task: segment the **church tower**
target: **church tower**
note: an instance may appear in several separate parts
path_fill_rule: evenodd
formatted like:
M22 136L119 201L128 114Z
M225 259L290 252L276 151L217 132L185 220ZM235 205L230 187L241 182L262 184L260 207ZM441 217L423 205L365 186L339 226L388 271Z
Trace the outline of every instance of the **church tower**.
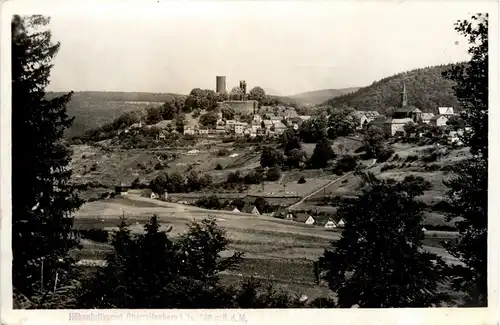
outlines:
M407 95L405 81L403 81L403 85L402 102L402 108L406 107L407 105Z

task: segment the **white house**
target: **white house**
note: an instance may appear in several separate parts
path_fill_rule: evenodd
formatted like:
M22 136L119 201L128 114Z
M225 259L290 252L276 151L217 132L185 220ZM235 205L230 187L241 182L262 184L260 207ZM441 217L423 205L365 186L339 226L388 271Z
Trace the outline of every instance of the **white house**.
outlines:
M233 212L240 213L240 210L237 208L235 208L231 211Z
M286 127L283 123L279 122L274 124L274 132L279 135L283 134L286 129Z
M262 121L262 119L261 115L257 114L256 113L253 117L252 124L255 125L260 125Z
M447 121L448 121L448 117L447 117L444 115L437 115L433 117L432 117L429 124L440 127L443 126L445 126Z
M333 220L328 220L326 224L323 226L326 228L333 229L331 228L336 228L337 226Z
M453 107L439 107L438 109L439 115L446 115L450 116L454 115L454 112Z
M234 132L237 134L242 134L245 129L247 125L247 123L241 122L236 122L238 123L234 124Z
M309 216L305 222L305 224L312 225L315 223L315 219L311 216Z
M434 114L432 113L422 113L421 115L421 119L423 123L428 124L429 124L431 120L434 116Z
M150 195L150 198L153 199L157 199L158 197L159 196L155 193L153 191Z
M194 128L190 126L186 127L185 126L183 134L186 135L194 135L195 133L195 128Z
M343 219L341 219L337 222L337 226L340 227L344 227L345 225L345 223Z

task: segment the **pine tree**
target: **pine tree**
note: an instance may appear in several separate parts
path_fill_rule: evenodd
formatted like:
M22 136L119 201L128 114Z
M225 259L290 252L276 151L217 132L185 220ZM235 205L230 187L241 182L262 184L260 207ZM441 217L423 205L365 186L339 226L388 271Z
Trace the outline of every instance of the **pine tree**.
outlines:
M342 203L337 214L346 221L345 229L340 240L331 242L331 246L319 260L319 269L323 271L322 277L328 282L330 289L338 293L338 307L349 308L356 304L363 308L406 307L427 307L439 302L442 297L437 293L437 289L444 263L438 256L422 251L422 241L424 237L421 224L423 217L422 206L414 199L429 188L429 183L422 179L411 176L400 182L392 180L380 180L371 174L364 174L363 177L367 185L358 199Z
M30 295L41 289L41 266L43 258L44 282L45 289L53 282L56 269L64 269L71 264L68 254L69 250L77 246L78 242L72 231L73 219L70 215L83 203L77 196L76 189L69 184L71 173L68 167L71 157L71 153L63 138L64 131L71 125L73 118L69 118L66 112L66 107L73 92L51 99L46 99L45 89L49 82L52 61L60 48L60 43L51 43L51 33L48 29L49 19L39 15L26 17L16 16L11 21L12 45L12 214L13 285L26 294Z
M321 138L317 143L310 159L309 163L312 168L323 168L327 166L329 160L333 159L335 156L330 144L326 138Z
M487 237L488 211L487 207L488 187L488 14L477 14L466 20L457 22L455 29L458 33L467 37L470 44L469 53L472 59L465 65L458 65L444 73L445 77L456 82L454 89L458 99L464 109L461 113L461 117L472 129L472 133L465 132L462 141L469 146L473 157L456 165L454 169L457 177L445 183L449 189L448 193L453 211L448 217L448 222L458 217L463 220L455 222L459 232L459 237L456 243L447 245L448 251L464 263L466 267L456 266L452 269L454 277L454 288L470 293L468 304L476 306L487 306Z

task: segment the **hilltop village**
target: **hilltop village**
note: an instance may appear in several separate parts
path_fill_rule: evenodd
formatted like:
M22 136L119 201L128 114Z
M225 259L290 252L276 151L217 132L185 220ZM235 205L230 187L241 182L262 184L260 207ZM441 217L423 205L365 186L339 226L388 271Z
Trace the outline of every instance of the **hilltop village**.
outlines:
M182 134L202 137L213 138L230 135L248 138L281 136L288 127L298 131L303 123L311 119L311 115L300 115L296 108L292 106L277 105L264 105L257 99L249 99L255 97L247 92L246 81L240 81L239 87L233 88L229 97L225 89L226 81L225 76L217 76L215 97L217 101L212 120L207 123L203 123L198 119L194 118L183 122ZM418 108L408 103L406 84L402 84L401 106L396 108L388 115L382 115L377 111L370 111L354 110L348 118L354 118L356 125L356 130L364 130L369 124L381 128L387 136L406 136L405 125L422 123L437 127L445 127L449 120L459 116L452 107L435 107L435 112L423 112ZM155 129L159 140L164 139L170 134L179 134L175 127L175 121L171 119L161 120L154 124L147 124L145 118L120 131L125 133L142 128ZM464 126L448 134L449 141L460 143L458 136L468 129ZM322 117L327 120L331 117L326 112ZM223 112L231 111L230 118ZM259 87L255 87L257 91L264 91ZM415 134L414 136L421 136L421 134Z

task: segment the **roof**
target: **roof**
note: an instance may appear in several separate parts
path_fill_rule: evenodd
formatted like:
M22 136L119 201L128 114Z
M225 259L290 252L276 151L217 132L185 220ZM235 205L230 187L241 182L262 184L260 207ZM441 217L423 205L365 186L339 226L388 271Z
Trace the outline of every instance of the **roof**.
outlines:
M280 208L273 213L273 217L278 217L285 218L288 213L288 210L284 208Z
M308 213L302 212L297 212L299 213L295 213L295 215L296 221L304 223L302 222L304 222L310 217L308 216L312 216Z
M309 115L302 115L298 116L301 120L308 120L312 117Z
M453 107L440 107L438 108L439 114L440 115L452 115L454 114Z
M255 205L245 205L241 211L241 212L248 213L252 213L252 212L255 207Z
M163 120L159 122L154 125L155 127L160 128L164 128L168 126L168 125L172 123L172 120Z
M438 114L438 115L433 116L431 119L431 121L435 121L442 117L443 117L447 119L448 119L446 116Z
M274 124L275 128L286 128L286 127L283 123L279 122Z
M421 117L423 121L424 120L430 120L434 115L434 113L422 113Z
M410 118L389 118L384 122L387 124L405 124L414 121Z
M383 115L381 115L377 117L370 122L370 124L379 125L381 125L385 123L386 119L387 118Z

